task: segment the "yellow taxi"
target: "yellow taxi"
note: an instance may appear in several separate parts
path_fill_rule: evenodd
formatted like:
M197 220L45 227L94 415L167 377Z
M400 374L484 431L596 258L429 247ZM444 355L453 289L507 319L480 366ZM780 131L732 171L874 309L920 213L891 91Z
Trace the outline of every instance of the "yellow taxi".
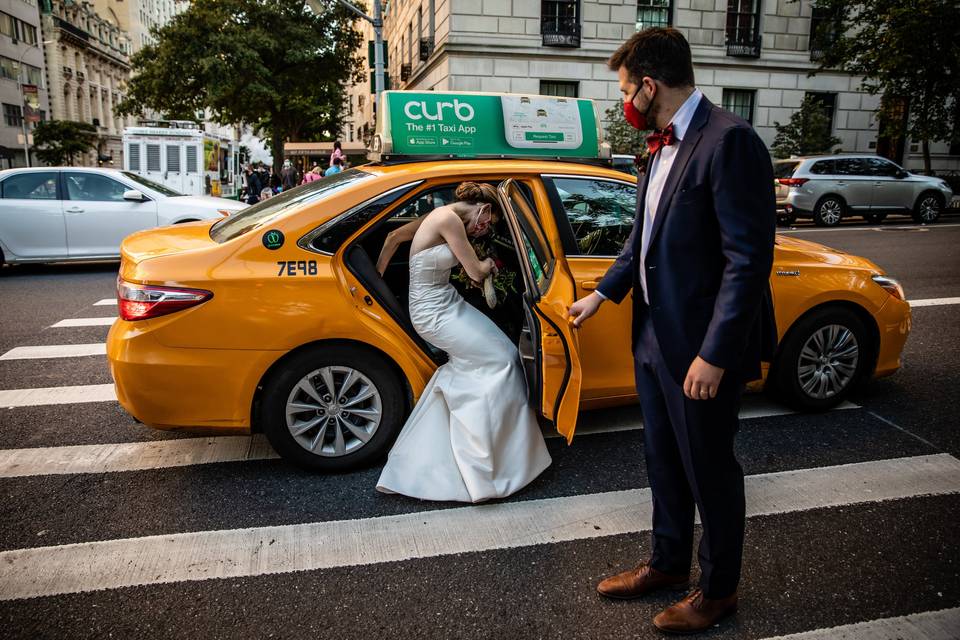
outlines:
M595 106L586 100L501 95L385 92L380 108L385 117L376 138L380 160L290 190L221 220L185 224L135 233L124 240L117 288L120 317L111 328L106 349L119 400L128 413L152 427L237 433L264 432L281 456L313 469L342 471L383 457L444 354L418 336L407 315L408 246L400 247L381 274L376 262L389 232L451 199L456 185L468 179L497 187L505 215L492 238L505 271L516 274L514 288L490 314L516 343L526 369L532 406L571 441L579 410L635 402L630 346L631 304L604 305L596 317L576 331L567 322L568 305L595 288L630 233L636 201L636 178L608 167ZM764 365L764 387L798 410L823 410L840 402L860 380L894 374L911 325L910 309L899 284L870 261L803 240L779 236L771 280L780 342L773 361Z

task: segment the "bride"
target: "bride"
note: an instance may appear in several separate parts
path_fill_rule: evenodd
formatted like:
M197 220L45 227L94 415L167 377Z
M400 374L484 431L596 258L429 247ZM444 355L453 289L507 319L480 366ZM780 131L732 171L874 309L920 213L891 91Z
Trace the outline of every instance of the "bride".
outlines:
M455 190L456 201L435 210L400 229L381 255L378 264L382 273L399 240L411 234L409 306L412 325L425 340L448 353L449 360L436 371L398 437L377 484L377 490L431 500L475 502L508 496L527 485L552 463L536 420L527 402L526 385L517 348L488 317L464 301L449 281L451 269L459 263L476 283L497 271L492 259L479 260L467 236L482 237L501 216L495 190L489 185L465 181Z

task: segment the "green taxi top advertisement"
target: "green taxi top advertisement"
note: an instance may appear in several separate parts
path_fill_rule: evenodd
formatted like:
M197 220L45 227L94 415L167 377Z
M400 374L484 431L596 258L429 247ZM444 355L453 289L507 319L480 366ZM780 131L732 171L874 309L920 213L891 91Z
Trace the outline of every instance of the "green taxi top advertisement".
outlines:
M459 93L388 91L383 94L387 116L381 135L382 143L391 142L389 153L399 155L450 155L463 157L516 156L597 158L599 154L598 120L593 101L585 99L508 94Z

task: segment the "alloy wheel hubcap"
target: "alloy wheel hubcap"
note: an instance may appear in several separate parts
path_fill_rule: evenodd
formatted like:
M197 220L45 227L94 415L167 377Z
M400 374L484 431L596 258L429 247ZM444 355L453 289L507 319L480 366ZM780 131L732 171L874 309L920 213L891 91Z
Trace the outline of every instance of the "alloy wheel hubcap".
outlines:
M821 207L821 218L828 224L834 224L840 220L840 206L839 202L832 200L826 200Z
M327 366L308 373L294 386L288 397L285 409L286 424L295 441L302 447L313 454L326 457L340 457L351 453L363 447L376 433L382 418L382 399L378 389L368 377L353 368L344 366Z
M833 324L820 328L809 337L801 350L797 367L797 373L800 384L805 394L816 399L825 399L835 396L849 386L856 372L859 359L859 347L856 337L850 329L841 325Z
M922 200L920 207L921 219L925 221L935 220L939 213L939 202L934 197L929 197Z

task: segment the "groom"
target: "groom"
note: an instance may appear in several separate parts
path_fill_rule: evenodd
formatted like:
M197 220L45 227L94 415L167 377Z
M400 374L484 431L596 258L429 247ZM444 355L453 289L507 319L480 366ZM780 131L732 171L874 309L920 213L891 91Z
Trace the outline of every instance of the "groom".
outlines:
M663 588L682 588L689 583L696 506L703 525L698 554L701 572L698 589L654 617L654 624L664 632L689 633L705 630L736 609L743 543L745 512L743 473L733 450L744 383L759 377L761 356L770 357L776 334L767 281L772 267L775 224L775 200L771 159L762 141L746 121L713 105L695 88L690 46L677 29L652 27L633 36L612 55L608 66L618 72L626 119L637 129L657 129L647 140L651 159L638 192L637 217L623 251L592 294L574 303L569 312L578 327L608 299L619 304L633 288L633 342L636 382L644 419L645 458L653 501L653 551L647 563L602 581L596 589L604 597L634 599Z

